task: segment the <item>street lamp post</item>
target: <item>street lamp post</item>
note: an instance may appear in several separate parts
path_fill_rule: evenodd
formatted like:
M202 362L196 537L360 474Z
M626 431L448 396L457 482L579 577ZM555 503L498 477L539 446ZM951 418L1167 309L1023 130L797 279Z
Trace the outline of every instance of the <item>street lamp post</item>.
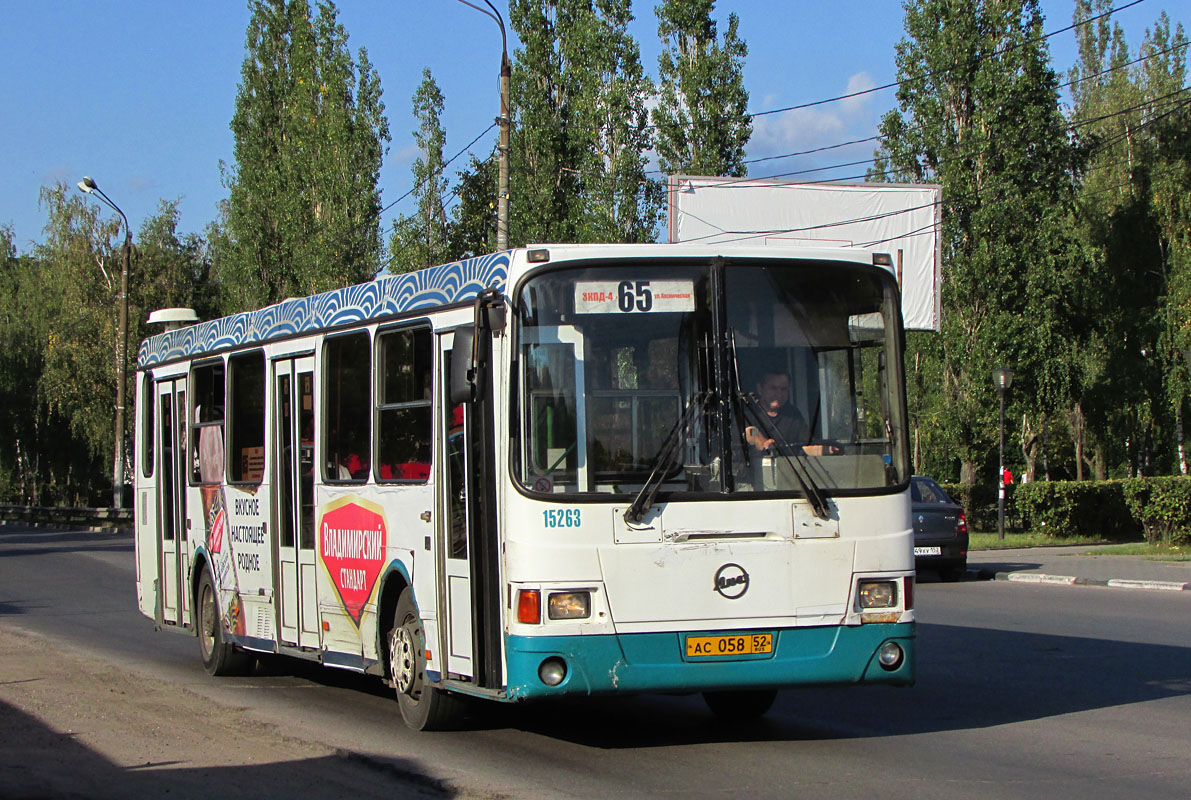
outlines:
M117 370L117 396L115 410L115 429L113 473L113 508L123 507L124 466L125 462L124 436L126 393L126 359L128 319L128 277L132 247L130 227L126 215L98 186L92 178L84 177L77 185L80 190L88 194L97 194L100 199L119 214L124 224L125 236L123 245L116 354Z
M1005 505L1004 454L1005 408L1005 393L1010 388L1014 375L1014 370L1007 367L999 367L994 369L992 373L994 385L999 395L1000 414L999 431L998 503L998 539L1003 540L1005 535L1004 526Z
M511 68L507 53L507 37L503 18L489 0L481 0L488 8L483 8L467 0L458 0L462 3L490 17L500 28L502 39L502 56L500 76L500 115L497 121L500 127L498 150L497 250L503 251L508 248L509 194L510 121L509 108Z

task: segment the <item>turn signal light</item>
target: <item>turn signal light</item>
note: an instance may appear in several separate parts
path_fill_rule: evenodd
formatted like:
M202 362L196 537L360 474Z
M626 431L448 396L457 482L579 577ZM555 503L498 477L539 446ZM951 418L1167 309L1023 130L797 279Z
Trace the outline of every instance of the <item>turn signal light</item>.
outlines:
M517 619L519 623L536 624L541 623L541 603L539 590L520 589L518 592Z

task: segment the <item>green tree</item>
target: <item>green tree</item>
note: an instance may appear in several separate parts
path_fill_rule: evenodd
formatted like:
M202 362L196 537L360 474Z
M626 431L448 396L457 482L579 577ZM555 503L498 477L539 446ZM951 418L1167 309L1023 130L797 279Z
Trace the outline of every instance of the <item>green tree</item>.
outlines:
M747 110L749 95L743 84L743 69L748 47L738 34L739 19L735 13L729 14L727 29L721 41L712 15L716 0L667 0L655 7L663 49L659 56L659 102L652 112L659 163L663 173L726 176L745 176L744 149L752 133L752 122Z
M429 69L424 69L422 82L413 96L413 110L419 126L412 134L420 152L412 165L413 195L417 202L418 214L411 216L401 215L394 223L389 247L390 253L389 272L400 273L435 265L449 261L448 227L445 209L448 182L443 174L445 135L441 122L444 99Z
M347 48L347 36L332 2L320 2L316 17L305 0L251 0L245 59L231 128L235 138L235 164L224 171L229 198L224 219L227 231L216 239L223 310L228 313L268 304L293 295L302 296L371 279L380 261L380 194L376 183L389 135L379 79L362 47L354 61Z
M1096 475L1149 473L1168 470L1175 463L1185 470L1182 429L1188 382L1182 353L1191 342L1184 332L1187 262L1179 256L1180 206L1189 186L1179 166L1178 141L1185 124L1176 94L1184 85L1186 39L1181 29L1172 30L1164 13L1139 50L1140 61L1133 58L1121 29L1106 18L1087 22L1111 9L1108 0L1079 0L1074 12L1080 56L1071 74L1074 105L1071 118L1087 157L1078 197L1080 238L1084 243L1084 271L1088 278L1088 348L1079 373L1079 398L1072 427L1078 460L1087 460ZM1080 459L1086 436L1093 458Z
M179 234L179 210L177 201L161 201L155 215L145 220L136 236L137 255L130 284L130 319L136 326L129 335L133 344L158 331L146 329L144 321L148 314L160 308L193 307L200 319L210 319L218 314L210 273L211 267L205 240L198 234Z
M969 483L986 474L996 450L997 402L990 375L993 367L1007 363L1019 371L1013 395L1030 416L1043 419L1066 406L1070 393L1070 355L1067 351L1069 317L1063 306L1077 277L1070 228L1073 158L1057 97L1057 83L1042 34L1042 18L1036 0L985 1L907 0L905 19L907 37L897 45L899 109L886 115L881 124L882 143L876 169L900 180L941 183L945 200L941 237L943 321L938 349L943 395L940 411L948 446L960 463L960 479Z
M458 202L452 209L451 221L448 227L448 249L451 259L460 259L482 255L496 250L497 213L496 206L498 155L494 150L483 162L473 156L467 169L459 172L456 187Z
M632 17L629 0L514 0L508 11L523 47L515 52L511 80L513 100L512 192L510 242L523 243L538 241L637 242L654 240L661 214L662 186L645 175L646 154L652 146L646 102L653 92L652 83L642 70L638 46L627 30Z
M37 298L36 307L26 309L24 317L38 339L41 361L38 376L38 399L46 408L40 412L44 435L54 430L55 436L41 435L38 447L74 450L67 459L52 454L41 494L44 501L91 504L98 488L107 481L114 452L113 427L117 372L116 349L123 237L119 217L103 220L98 207L70 191L63 183L42 189L41 201L48 211L45 240L34 249L38 276L27 284ZM133 362L135 347L129 347L123 369Z

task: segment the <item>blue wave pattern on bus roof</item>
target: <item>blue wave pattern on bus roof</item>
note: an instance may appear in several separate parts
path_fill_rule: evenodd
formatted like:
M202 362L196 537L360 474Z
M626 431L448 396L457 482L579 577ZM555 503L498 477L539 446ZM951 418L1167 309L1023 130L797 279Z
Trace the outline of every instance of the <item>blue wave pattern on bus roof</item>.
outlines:
M141 345L138 356L138 368L144 368L172 360L302 333L470 300L487 288L504 288L511 254L506 251L394 276L387 276L365 283L308 297L288 300L257 310L238 314L149 337Z

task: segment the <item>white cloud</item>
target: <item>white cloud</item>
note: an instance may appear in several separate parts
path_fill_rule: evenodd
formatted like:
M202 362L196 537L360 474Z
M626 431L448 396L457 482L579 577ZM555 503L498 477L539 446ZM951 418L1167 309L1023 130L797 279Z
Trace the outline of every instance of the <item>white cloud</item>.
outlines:
M848 116L855 116L866 113L874 93L870 93L850 98L840 101L839 105L842 113ZM875 82L867 72L861 72L853 75L849 78L846 91L842 94L853 94L870 90L876 87Z
M876 121L871 110L873 93L834 102L753 118L754 130L748 148L748 158L761 158L819 148L873 135L876 131ZM749 170L758 174L801 170L853 161L871 155L872 144L827 151L814 157L775 161ZM868 72L858 72L849 77L845 88L835 90L839 96L865 91L876 86ZM765 98L764 107L783 106L779 99L770 96ZM806 177L811 180L827 176L810 174ZM847 170L855 174L856 167Z
M422 153L420 149L415 143L410 143L393 154L390 159L391 163L398 164L412 164L415 159Z

